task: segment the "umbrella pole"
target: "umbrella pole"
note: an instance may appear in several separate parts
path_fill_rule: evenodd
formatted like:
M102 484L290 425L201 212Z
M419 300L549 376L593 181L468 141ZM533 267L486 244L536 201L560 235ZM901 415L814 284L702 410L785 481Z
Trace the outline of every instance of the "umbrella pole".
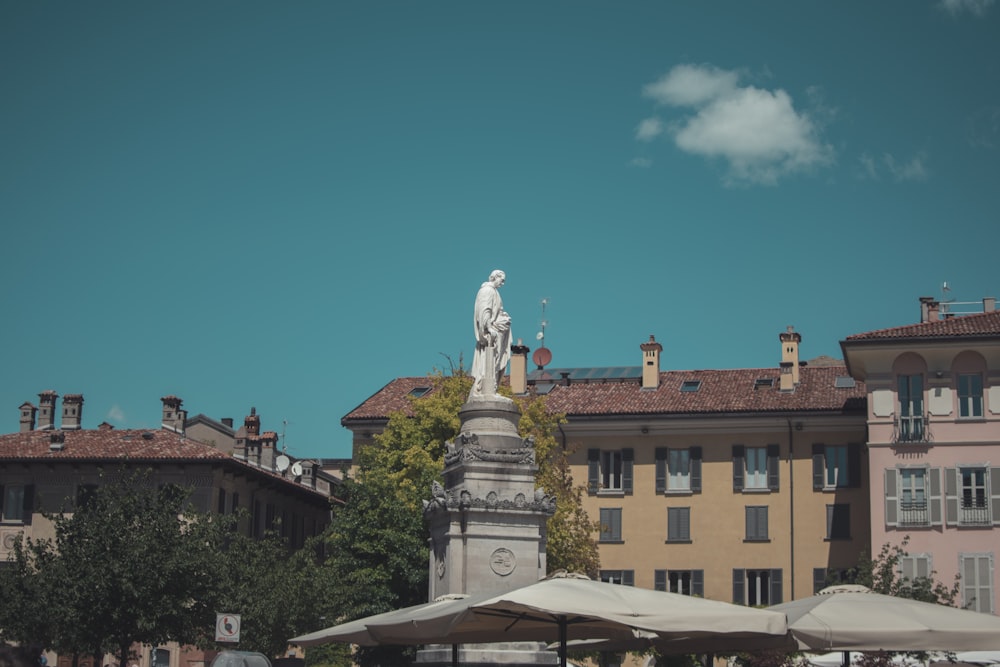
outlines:
M844 651L842 661L842 667L850 667L851 662L850 655L850 651Z
M459 644L452 644L452 649L451 653L452 661L452 667L458 667L459 661Z
M565 617L561 617L559 621L559 638L560 646L559 651L560 667L567 667L567 622Z

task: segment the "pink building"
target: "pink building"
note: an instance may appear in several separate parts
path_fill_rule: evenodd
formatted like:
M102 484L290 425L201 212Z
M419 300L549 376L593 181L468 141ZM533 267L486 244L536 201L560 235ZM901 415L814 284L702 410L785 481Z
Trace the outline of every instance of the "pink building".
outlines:
M898 544L909 537L903 574L910 577L933 574L935 579L949 586L957 577L961 585L960 605L980 612L996 613L1000 606L1000 588L996 583L995 564L1000 545L1000 316L993 299L983 299L981 312L966 315L953 312L954 306L925 297L921 299L921 320L919 324L856 334L840 342L849 373L866 386L871 510L871 550L876 555L884 544Z

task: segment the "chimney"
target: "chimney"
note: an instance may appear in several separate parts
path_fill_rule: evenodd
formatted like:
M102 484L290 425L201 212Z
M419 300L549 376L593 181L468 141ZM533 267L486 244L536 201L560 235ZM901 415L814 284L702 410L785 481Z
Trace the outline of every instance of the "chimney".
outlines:
M514 395L523 395L527 394L527 356L529 348L522 344L522 339L519 338L516 345L511 346L512 357L510 365L510 386Z
M35 420L37 412L37 408L29 402L25 402L19 407L20 415L20 431L21 433L33 431L35 427Z
M247 430L245 426L241 426L234 434L234 447L233 454L234 458L240 459L245 461L249 460L249 456L247 438Z
M788 326L785 332L778 335L781 342L780 385L780 391L791 391L799 382L799 345L801 341L801 334L794 332L793 326Z
M225 426L231 428L233 427L233 418L229 417L225 417L221 419L221 423Z
M82 407L84 399L82 394L68 394L63 397L63 405L61 426L62 430L78 430L81 428L82 416Z
M983 300L983 313L994 312L996 309L996 297L985 297Z
M38 430L48 430L54 428L54 417L56 401L58 397L55 391L49 390L39 393Z
M185 431L185 424L187 412L181 408L183 400L173 395L169 395L161 398L163 409L161 427L183 435Z
M260 418L256 414L255 408L251 407L250 416L245 417L244 426L246 429L248 435L255 436L260 434Z
M276 455L275 451L278 440L278 434L273 431L267 431L260 436L260 457L259 464L263 469L271 471L275 470Z
M660 365L660 354L662 351L662 345L656 342L654 336L650 334L649 341L640 345L643 355L642 378L642 389L656 390L659 385Z
M921 306L921 323L934 322L939 321L940 306L939 302L932 297L920 297L919 299Z

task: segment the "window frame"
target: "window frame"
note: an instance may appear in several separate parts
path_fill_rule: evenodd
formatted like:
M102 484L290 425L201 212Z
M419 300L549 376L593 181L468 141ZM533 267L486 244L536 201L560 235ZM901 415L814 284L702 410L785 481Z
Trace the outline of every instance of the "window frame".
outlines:
M980 420L984 418L984 388L983 377L981 373L958 373L957 380L958 418L965 420Z
M838 541L851 540L850 503L832 503L826 505L826 541Z
M766 505L747 505L745 508L745 531L744 542L770 542L769 533L769 507Z
M601 544L619 544L624 543L622 528L622 516L623 512L621 507L601 507L599 510L599 537L598 542Z
M994 575L994 554L990 552L982 553L968 553L964 552L959 554L959 570L962 608L982 613L994 614L995 585L993 581ZM972 563L975 581L970 583L966 580L969 573L968 563ZM970 596L970 589L978 592L985 591L985 594L978 593Z
M684 507L667 507L667 535L666 542L671 543L691 543L691 508L686 506Z
M896 442L925 442L928 435L927 431L926 402L924 395L925 387L924 377L922 373L913 374L898 374L896 403L897 411Z
M590 448L588 452L588 485L587 489L589 495L611 495L616 496L631 495L633 491L633 480L634 450L630 448ZM606 461L609 457L612 462L617 459L620 465L617 475L613 470L605 471ZM605 482L606 478L611 481L615 481L620 485L609 489Z
M618 570L603 569L599 571L599 581L616 585L621 585L634 586L634 570L616 569Z
M733 568L733 603L747 606L755 606L781 604L783 595L783 573L781 568L768 569L764 568L745 569L741 568ZM761 599L761 580L766 577L764 590L767 594L767 599ZM751 588L754 588L755 596L750 595ZM751 583L757 584L751 587Z
M655 569L654 574L654 590L698 597L704 597L704 570L696 569L689 570L679 569ZM680 585L683 581L687 581L687 587Z

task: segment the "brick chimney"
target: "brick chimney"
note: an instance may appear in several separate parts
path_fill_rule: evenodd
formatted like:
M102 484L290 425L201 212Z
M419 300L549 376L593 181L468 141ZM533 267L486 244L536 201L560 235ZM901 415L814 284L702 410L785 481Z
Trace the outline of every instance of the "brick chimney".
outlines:
M781 342L780 385L780 391L791 391L799 382L799 345L801 341L801 334L794 332L793 326L788 326L785 332L778 335Z
M921 306L921 323L934 322L939 321L940 317L940 303L932 297L925 297L919 297L919 299Z
M49 430L54 428L54 419L56 404L58 397L55 391L48 390L39 394L38 425L38 430Z
M527 356L529 351L529 347L522 345L522 339L519 338L517 344L511 347L510 380L510 386L514 395L525 395L527 392Z
M63 403L61 427L62 430L80 430L82 421L82 407L84 402L84 398L82 394L66 394L63 398Z
M35 427L35 420L37 412L37 408L29 402L25 402L19 407L20 417L20 431L21 433L33 431Z
M181 408L183 402L181 398L171 395L160 398L163 406L162 413L162 420L161 424L162 428L181 434L185 433L185 424L187 412Z
M642 389L654 390L658 388L660 371L660 354L662 351L662 345L656 342L654 336L650 335L648 342L641 344L640 347L643 353L642 380Z
M244 422L244 426L246 429L248 435L255 436L260 434L260 417L256 414L255 407L251 407L250 415L246 416Z

